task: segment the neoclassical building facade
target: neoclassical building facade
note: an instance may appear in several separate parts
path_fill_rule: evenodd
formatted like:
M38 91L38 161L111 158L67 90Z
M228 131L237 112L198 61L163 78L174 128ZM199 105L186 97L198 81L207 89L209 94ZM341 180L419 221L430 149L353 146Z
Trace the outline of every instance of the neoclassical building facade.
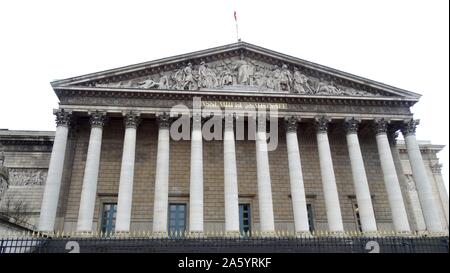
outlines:
M415 131L421 127L409 109L419 101L420 95L243 42L53 82L52 86L60 102L59 108L54 110L56 126L45 182L37 227L41 231L91 232L95 231L124 233L140 230L162 233L185 231L196 233L219 231L230 234L259 232L271 234L279 230L307 234L314 230L324 230L334 233L355 230L369 234L387 230L407 234L417 230L440 234L448 232L448 198L439 168L436 152L443 147L425 145L416 140ZM396 141L399 133L403 135L404 141Z

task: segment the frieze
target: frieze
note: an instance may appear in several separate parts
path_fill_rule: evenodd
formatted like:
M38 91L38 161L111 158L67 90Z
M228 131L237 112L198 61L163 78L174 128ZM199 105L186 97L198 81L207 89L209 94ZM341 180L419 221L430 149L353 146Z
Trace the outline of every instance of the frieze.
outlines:
M305 71L299 66L292 65L285 63L277 63L273 64L254 59L241 54L237 56L209 62L201 61L197 64L189 62L173 70L154 72L150 75L140 76L131 79L108 82L97 82L91 85L97 87L120 88L173 90L200 90L204 89L225 90L242 90L259 91L296 94L304 95L337 96L363 96L374 97L387 95L374 90L368 91L361 90L350 86L345 86L330 77L320 76L314 76Z
M409 107L405 107L403 103L393 102L391 107L385 103L373 104L368 102L366 106L356 105L352 105L344 102L334 101L334 105L332 102L324 101L297 99L283 99L276 103L263 102L263 103L284 106L277 109L281 111L310 112L325 113L341 113L364 114L406 115L411 115ZM187 99L153 99L133 98L129 97L125 98L107 97L66 96L61 101L62 105L102 106L135 107L170 108L176 105L185 105L190 108L192 107L192 100ZM204 100L212 101L213 97L202 98L202 102ZM257 103L258 99L254 99L250 102L243 103Z
M9 168L9 184L12 186L19 186L40 185L44 185L47 175L48 170L46 169L32 168Z

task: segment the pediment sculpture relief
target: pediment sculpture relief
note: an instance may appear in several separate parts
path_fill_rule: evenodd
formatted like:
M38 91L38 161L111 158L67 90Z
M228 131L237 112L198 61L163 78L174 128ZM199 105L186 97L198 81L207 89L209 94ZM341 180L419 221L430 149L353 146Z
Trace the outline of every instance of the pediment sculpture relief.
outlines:
M380 94L375 94L364 91L338 85L332 81L320 79L306 75L301 72L299 68L295 66L291 68L286 64L278 66L247 58L242 55L238 57L206 63L202 60L197 66L190 63L174 71L167 71L144 77L114 83L96 84L99 87L109 87L155 89L190 90L208 89L239 90L249 90L270 91L306 95L333 95L356 96L377 96Z

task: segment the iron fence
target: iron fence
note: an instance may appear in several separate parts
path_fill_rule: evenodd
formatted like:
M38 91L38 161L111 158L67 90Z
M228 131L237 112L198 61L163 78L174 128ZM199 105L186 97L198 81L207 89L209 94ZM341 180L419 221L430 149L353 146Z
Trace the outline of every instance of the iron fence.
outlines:
M149 253L449 253L449 237L346 237L338 236L336 237L237 237L232 238L222 237L201 237L197 238L181 237L168 237L162 238L140 237L127 238L113 237L93 237L89 238L83 237L29 237L7 238L0 239L0 253L96 253L118 253L131 252L136 253L140 252Z

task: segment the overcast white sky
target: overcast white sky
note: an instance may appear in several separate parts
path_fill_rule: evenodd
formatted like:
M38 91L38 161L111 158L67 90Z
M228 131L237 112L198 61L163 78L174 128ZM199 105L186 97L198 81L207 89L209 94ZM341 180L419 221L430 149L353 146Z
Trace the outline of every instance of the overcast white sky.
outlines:
M245 41L287 54L418 93L424 96L412 109L416 118L422 119L417 131L417 139L430 140L436 144L443 144L447 146L439 155L448 189L449 157L449 0L388 0L366 1L360 0L268 1L232 0L176 1L172 0L156 1L106 1L17 0L13 1L0 1L0 128L36 130L55 130L53 111L59 104L49 83L53 80L66 78L236 42L236 37L233 10L237 10L240 37Z

